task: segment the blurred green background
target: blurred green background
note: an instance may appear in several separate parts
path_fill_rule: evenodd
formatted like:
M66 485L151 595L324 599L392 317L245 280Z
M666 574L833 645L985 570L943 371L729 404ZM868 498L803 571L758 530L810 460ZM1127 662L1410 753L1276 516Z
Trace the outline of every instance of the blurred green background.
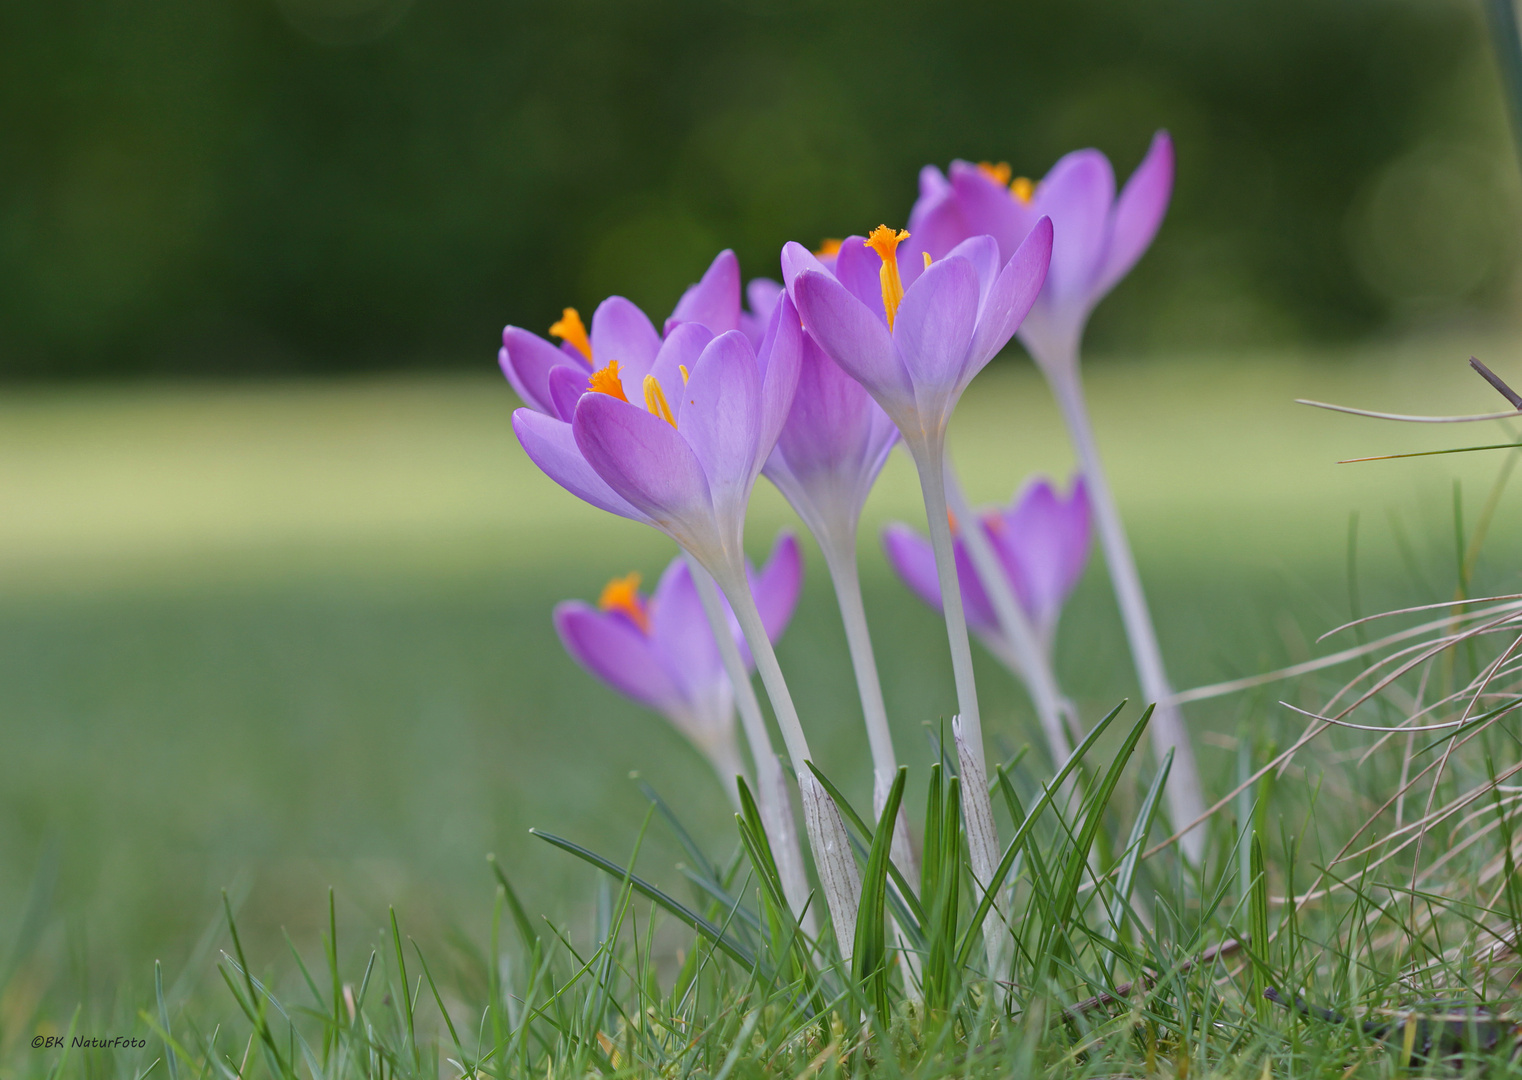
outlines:
M635 568L653 581L672 553L661 537L578 504L533 470L510 435L511 394L493 364L503 323L536 327L618 291L663 314L721 246L735 246L749 274L772 273L778 248L905 217L920 164L985 157L1037 176L1067 149L1097 144L1128 174L1157 126L1173 130L1180 160L1175 205L1153 251L1095 315L1089 381L1097 420L1177 685L1193 686L1306 658L1354 606L1443 601L1455 589L1453 483L1472 531L1501 461L1481 455L1337 467L1339 457L1512 438L1511 433L1396 429L1291 405L1302 395L1404 411L1490 411L1497 400L1462 364L1474 352L1516 383L1522 355L1513 327L1521 195L1480 13L1471 3L1397 0L825 4L802 0L445 4L423 0L61 0L0 5L0 949L20 922L28 889L58 872L39 950L0 996L0 1045L51 988L143 981L152 956L183 966L225 886L241 898L250 940L272 949L281 925L307 941L333 883L342 920L378 928L390 902L425 931L460 924L480 940L491 897L483 854L498 852L535 908L570 921L585 915L591 875L525 834L535 824L616 853L627 849L644 808L631 769L668 795L716 851L732 843L721 791L664 722L614 697L564 657L548 623L551 605ZM862 567L901 755L916 765L954 697L938 620L892 582L874 545L882 521L922 519L911 469L896 458L869 506ZM1044 386L1015 350L979 378L952 435L974 499L1006 499L1032 469L1066 476L1072 456ZM844 641L813 549L808 588L781 651L822 764L862 797L868 780ZM1097 557L1061 625L1059 675L1090 721L1135 688L1124 640ZM1232 775L1231 732L1298 732L1274 691L1191 706L1208 777ZM980 657L987 731L1000 752L1033 737L1029 706L1010 676ZM1515 591L1522 519L1503 498L1475 588ZM748 535L758 555L792 516L763 484ZM668 882L678 851L655 835L641 865ZM1349 592L1349 513L1360 515L1356 590Z
M1095 144L1128 174L1158 126L1177 136L1178 188L1170 220L1146 266L1098 315L1090 345L1102 351L1318 341L1502 310L1513 294L1519 197L1479 6L1471 0L1029 0L1020 4L894 0L558 0L445 3L428 0L57 0L0 4L0 375L251 373L479 365L504 323L546 327L567 302L587 309L613 291L663 311L722 245L736 247L749 274L773 273L782 242L840 235L906 217L919 166L958 157L1010 161L1017 174L1040 175L1066 150Z

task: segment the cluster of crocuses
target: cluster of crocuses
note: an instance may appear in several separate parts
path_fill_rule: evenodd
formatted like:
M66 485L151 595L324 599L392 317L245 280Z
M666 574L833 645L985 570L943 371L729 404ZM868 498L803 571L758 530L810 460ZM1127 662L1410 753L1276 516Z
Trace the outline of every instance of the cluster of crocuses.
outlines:
M915 465L924 497L928 540L897 524L883 534L887 557L906 584L945 615L957 697L952 732L961 772L971 870L985 887L1001 856L988 785L968 626L1025 681L1053 755L1064 758L1082 723L1052 676L1051 651L1058 612L1083 571L1093 519L1101 539L1145 698L1159 704L1151 727L1157 752L1175 751L1169 793L1174 824L1188 825L1203 809L1198 778L1118 514L1106 484L1083 402L1078 353L1088 313L1143 254L1162 221L1173 185L1172 146L1161 132L1117 199L1110 162L1093 149L1066 155L1040 182L1011 178L1008 167L954 162L947 174L928 166L903 231L883 225L815 252L791 242L780 253L781 284L760 278L745 286L734 253L722 252L659 328L629 300L614 296L599 304L588 328L569 307L550 329L558 344L516 327L505 330L499 363L525 406L513 413L514 430L530 458L555 482L590 504L665 532L682 552L646 597L635 575L610 582L596 607L572 601L558 607L554 621L569 652L612 687L667 717L709 760L732 797L742 775L755 796L789 902L812 928L810 881L793 819L792 792L797 791L817 882L841 952L851 949L860 886L857 865L839 811L807 767L809 743L772 645L789 620L802 581L798 541L784 533L762 571L751 568L742 552L746 511L754 485L763 474L782 492L817 542L838 600L861 701L879 809L898 768L857 576L858 527L865 500L895 444L902 443ZM1010 508L981 513L968 507L946 450L947 425L968 384L1017 334L1048 379L1071 431L1081 473L1065 498L1044 481L1031 482ZM759 671L791 767L779 757L750 679ZM901 816L891 855L907 875L915 857ZM997 920L988 920L990 961L1001 955ZM737 708L751 769L734 736Z

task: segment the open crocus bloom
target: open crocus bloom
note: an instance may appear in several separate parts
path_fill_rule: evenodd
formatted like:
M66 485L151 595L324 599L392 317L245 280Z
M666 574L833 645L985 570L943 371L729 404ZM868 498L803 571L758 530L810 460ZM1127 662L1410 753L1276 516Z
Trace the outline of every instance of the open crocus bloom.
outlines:
M1009 507L995 509L980 518L1022 610L1030 620L1045 648L1050 649L1062 607L1082 575L1090 549L1091 513L1084 480L1076 478L1066 499L1045 478L1030 482ZM923 602L939 610L941 597L931 543L905 525L894 522L882 533L885 552L896 573ZM968 622L994 653L1009 663L1015 652L1004 638L1000 624L967 554L962 537L955 540L958 577Z
M1022 178L1011 181L1009 167L954 161L947 175L930 165L920 172L920 195L910 215L909 228L919 248L938 258L973 236L990 235L998 242L1001 260L1010 260L1041 217L1050 217L1055 234L1045 288L1020 330L1021 337L1042 366L1064 363L1076 357L1079 340L1091 310L1130 269L1151 244L1170 201L1174 170L1173 148L1167 132L1157 132L1147 154L1116 199L1115 177L1107 157L1095 149L1078 150L1061 158L1038 184Z
M596 606L573 600L556 605L553 622L566 649L583 667L618 692L665 716L713 765L733 797L733 777L743 771L735 740L734 689L725 673L716 642L685 559L678 557L668 566L652 596L639 593L639 574L610 581ZM776 642L790 621L802 584L802 557L796 537L786 533L780 535L764 568L758 574L747 565L747 576L769 638ZM731 631L749 670L755 666L731 611Z
M918 460L923 448L939 452L952 411L969 382L1010 340L1042 287L1052 244L1051 222L1039 222L1009 260L1003 262L998 244L991 236L969 237L933 261L916 245L900 248L912 235L879 227L870 238L850 237L841 243L832 271L799 244L788 243L782 253L784 279L810 335L841 368L864 387L893 420Z

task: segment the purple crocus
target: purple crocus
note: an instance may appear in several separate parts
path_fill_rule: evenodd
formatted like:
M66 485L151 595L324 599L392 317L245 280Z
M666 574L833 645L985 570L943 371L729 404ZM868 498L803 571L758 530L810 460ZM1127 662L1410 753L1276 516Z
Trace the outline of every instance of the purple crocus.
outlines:
M726 674L717 643L686 560L680 556L669 564L651 596L640 594L638 573L609 581L595 607L573 599L556 606L553 621L565 648L583 667L618 692L665 716L712 764L731 800L738 801L733 777L746 774L736 743L733 687ZM767 563L758 574L747 567L747 575L770 640L778 640L792 616L802 583L802 557L796 537L786 533L778 537ZM755 666L731 611L729 627L749 670Z
M1021 339L1048 379L1068 427L1086 481L1098 531L1145 699L1157 704L1149 730L1159 759L1170 748L1175 753L1167 789L1173 820L1190 825L1201 819L1205 810L1203 788L1182 714L1176 702L1124 527L1106 479L1085 401L1080 373L1081 338L1091 310L1135 264L1154 238L1170 202L1174 172L1174 151L1167 132L1157 132L1146 156L1116 198L1114 173L1106 156L1094 149L1076 151L1061 158L1039 183L1010 179L1008 167L954 162L948 176L929 166L920 173L921 194L909 220L927 254L954 250L968 236L986 234L996 237L1002 258L1011 260L1041 214L1051 218L1055 234L1047 283L1020 330ZM1182 847L1187 858L1196 863L1203 853L1203 831L1186 833Z
M1018 603L1049 653L1062 607L1084 572L1091 541L1091 515L1084 480L1077 476L1066 498L1045 477L1029 482L1010 505L979 516ZM903 582L928 605L940 610L941 600L932 547L928 541L904 524L892 523L883 530L883 545L890 563ZM1006 640L995 611L971 563L962 536L955 539L958 574L968 624L1007 665L1019 671L1014 647Z
M561 319L550 327L550 334L561 339L559 346L523 328L506 326L498 359L503 373L527 408L569 423L576 401L600 371L604 388L617 382L634 401L642 398L644 377L651 374L673 330L685 323L699 323L713 335L741 329L757 348L781 287L763 279L751 283L747 291L753 312L742 311L739 262L732 251L726 250L717 255L700 280L685 291L660 333L643 311L625 297L608 297L594 312L589 333L575 308L565 308Z
M1174 174L1174 152L1167 132L1157 132L1147 154L1116 199L1116 182L1109 160L1096 149L1079 150L1062 157L1038 184L1022 178L1010 182L1009 167L955 161L946 175L931 165L921 171L919 198L909 217L909 230L916 239L915 249L938 259L971 236L990 235L998 242L1001 260L1009 260L1042 217L1050 218L1054 229L1050 268L1045 288L1020 329L1021 338L1041 366L1075 363L1082 332L1092 309L1134 265L1153 240L1169 204Z

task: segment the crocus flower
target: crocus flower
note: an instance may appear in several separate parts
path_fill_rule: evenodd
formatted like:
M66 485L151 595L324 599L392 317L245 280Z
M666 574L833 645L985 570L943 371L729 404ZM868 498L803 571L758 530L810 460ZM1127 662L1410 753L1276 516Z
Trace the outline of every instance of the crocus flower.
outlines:
M680 556L669 564L652 596L640 594L638 573L613 580L605 587L596 607L573 599L556 605L553 622L566 649L584 668L623 695L665 716L711 763L732 800L737 798L733 777L746 773L735 741L734 688L726 675L712 628L704 612L688 563ZM796 538L784 533L775 543L770 557L759 575L747 567L747 575L769 637L777 641L790 620L802 583L801 553ZM736 640L749 671L754 665L731 611L729 633Z
M837 364L862 385L894 421L918 461L923 450L939 453L952 411L971 380L1010 340L1042 288L1052 244L1051 222L1039 222L1009 261L1001 263L999 246L991 236L969 237L934 261L905 257L899 245L912 235L879 226L869 238L851 237L842 242L832 271L798 243L785 245L781 259L787 288L811 336Z
M739 263L733 252L727 249L717 256L699 281L687 289L659 333L644 312L624 297L609 297L593 313L590 333L575 308L567 308L548 333L561 339L559 346L531 332L511 325L504 329L498 364L524 404L535 411L569 423L576 401L596 372L604 370L604 386L617 382L635 400L642 399L644 377L651 373L666 340L678 325L693 322L704 325L712 335L742 329L757 348L781 287L763 279L752 282L747 291L754 312L742 311Z
M1071 494L1064 498L1044 477L1029 483L1010 505L979 516L1020 607L1035 629L1044 649L1050 650L1062 606L1083 574L1091 541L1091 514L1084 481L1080 476L1073 481ZM939 611L941 599L931 543L902 523L892 523L883 530L883 545L890 563L903 582L927 604ZM993 607L971 563L962 536L954 539L962 596L968 624L1005 663L1018 670L1012 646L1006 641Z
M1054 230L1050 269L1044 290L1021 327L1020 337L1043 367L1075 363L1081 336L1091 310L1137 262L1156 235L1170 200L1174 169L1173 147L1166 132L1159 132L1117 199L1115 177L1108 159L1096 149L1079 150L1060 159L1040 182L1010 178L1009 166L953 162L948 175L929 165L920 174L920 196L909 218L909 231L917 240L916 248L937 259L971 236L990 235L998 242L1001 260L1009 260L1042 217L1050 217Z
M1021 339L1047 378L1065 418L1086 480L1098 530L1145 699L1157 703L1149 729L1159 759L1170 748L1175 751L1167 794L1175 823L1197 823L1206 809L1202 785L1181 711L1175 701L1124 527L1106 479L1083 394L1079 369L1081 340L1091 310L1132 267L1152 242L1168 207L1174 175L1173 147L1166 132L1158 132L1146 156L1116 199L1114 173L1105 155L1089 148L1062 157L1038 184L1022 178L1011 181L1008 167L954 162L947 176L928 166L920 176L921 195L911 215L911 225L928 255L955 248L966 236L988 234L997 238L1001 258L1011 259L1041 214L1051 218L1055 231L1048 282L1020 330ZM1182 847L1187 858L1197 862L1203 852L1203 831L1186 833Z

